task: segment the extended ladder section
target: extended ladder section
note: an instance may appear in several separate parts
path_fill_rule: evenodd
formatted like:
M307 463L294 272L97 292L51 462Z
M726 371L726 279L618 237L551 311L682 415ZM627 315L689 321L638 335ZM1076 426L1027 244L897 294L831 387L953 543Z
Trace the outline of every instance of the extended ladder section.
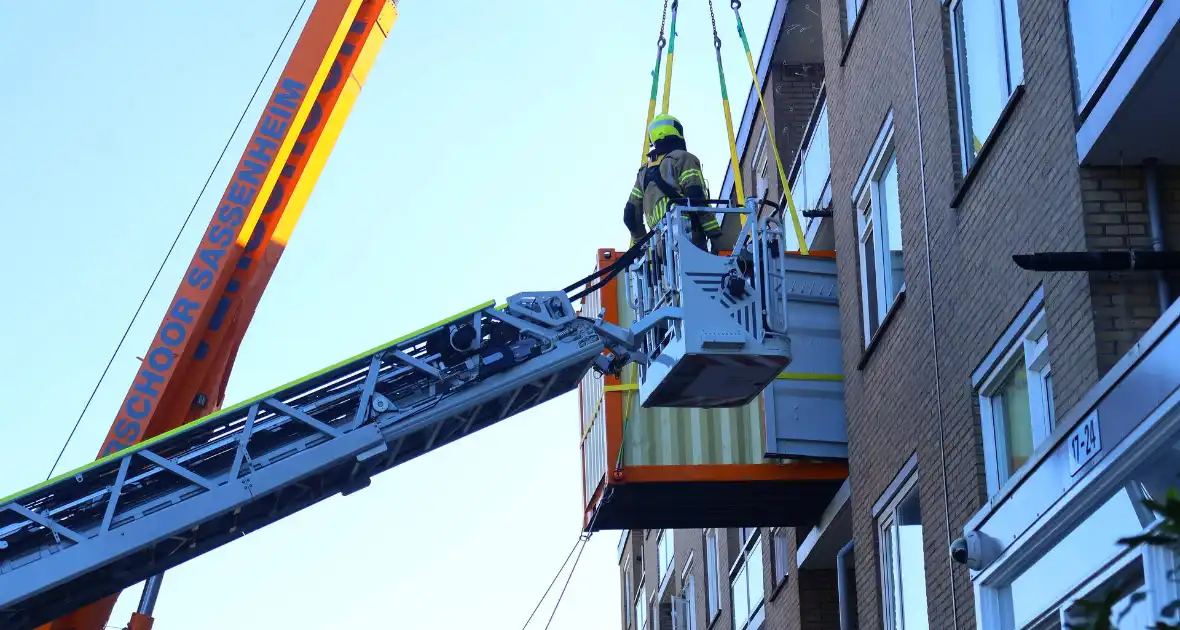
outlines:
M30 628L155 575L336 494L349 494L368 485L371 477L574 389L589 368L615 374L629 358L635 335L615 326L578 317L565 293L516 294L500 309L489 303L236 406L115 454L0 501L0 628ZM667 317L667 310L634 327L637 334Z
M757 199L751 198L744 207L713 208L709 211L747 217L731 255L714 255L692 244L689 236L690 214L701 209L674 204L656 227L643 256L630 266L627 274L628 298L638 321L665 307L679 308L680 318L647 331L640 348L651 362L640 364L640 403L645 407L719 408L745 405L762 392L792 361L791 343L787 329L788 283L783 228L780 219L759 216Z

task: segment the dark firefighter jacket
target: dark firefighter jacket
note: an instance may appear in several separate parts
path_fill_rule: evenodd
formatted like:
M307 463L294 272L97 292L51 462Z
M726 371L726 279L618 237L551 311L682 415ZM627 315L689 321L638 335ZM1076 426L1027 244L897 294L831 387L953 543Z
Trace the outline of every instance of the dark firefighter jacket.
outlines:
M677 197L685 197L696 205L708 197L698 157L685 150L683 141L678 138L667 138L658 142L646 165L639 170L636 180L625 207L624 221L634 241L640 238L653 226L661 220L667 211L669 198L665 191L675 192ZM699 225L700 231L711 238L721 235L721 227L713 212L698 213L693 225Z

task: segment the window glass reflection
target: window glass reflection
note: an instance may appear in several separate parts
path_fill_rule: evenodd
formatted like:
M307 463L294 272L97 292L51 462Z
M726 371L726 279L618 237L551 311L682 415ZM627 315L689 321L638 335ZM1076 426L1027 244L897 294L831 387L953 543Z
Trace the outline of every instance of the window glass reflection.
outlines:
M1104 70L1118 53L1123 42L1150 0L1071 0L1067 3L1072 33L1072 43L1078 93L1083 99L1100 83Z
M747 586L746 571L747 567L743 565L734 578L731 584L732 589L733 611L734 621L735 625L741 625L749 616L750 610Z
M924 566L925 558L922 531L922 526L918 492L915 488L899 506L897 515L898 561L901 580L901 615L904 630L924 630L929 627L928 620Z
M1119 538L1135 535L1143 530L1143 526L1130 494L1123 487L1068 534L1064 539L1043 555L1001 592L1001 598L1010 601L1015 628L1022 627L1040 614L1077 584L1091 575L1123 548L1117 542Z
M1007 97L1006 73L999 47L1001 41L999 31L1000 17L997 4L989 1L964 2L957 5L954 18L962 38L960 45L962 81L966 96L970 127L970 144L966 149L972 156L976 155L997 121Z
M904 285L904 262L903 243L900 210L899 187L896 154L892 154L880 179L881 185L881 200L884 206L883 210L886 221L885 236L888 253L890 298L896 297Z
M995 415L1001 425L995 428L1004 436L1005 452L1000 455L1006 460L1007 469L1004 473L1005 478L1021 468L1033 452L1032 419L1027 374L1024 364L1023 355L1018 364L1005 379L999 390L1000 413Z
M803 182L804 192L803 207L807 209L817 208L820 204L820 197L830 172L830 160L827 111L825 106L820 112L808 147L801 174L798 178Z

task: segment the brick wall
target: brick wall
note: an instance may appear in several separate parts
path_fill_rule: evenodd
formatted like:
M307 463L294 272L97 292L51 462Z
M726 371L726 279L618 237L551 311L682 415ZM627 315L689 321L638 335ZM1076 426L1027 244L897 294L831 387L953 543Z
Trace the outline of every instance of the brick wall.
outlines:
M824 71L822 64L805 64L791 65L779 64L763 88L763 99L771 111L770 120L778 149L785 169L789 169L800 147L812 109L823 83ZM760 107L752 124L748 145L742 149L741 158L743 181L747 194L754 194L756 177L753 160L765 118ZM770 191L767 195L774 200L781 193L774 158L767 147L770 170Z
M839 630L839 609L836 571L831 569L799 570L800 600L807 605L800 610L801 618L800 629L805 630Z
M762 574L765 591L765 620L761 630L839 630L836 573L830 570L796 571L797 543L806 533L788 529L788 565L791 569L785 581L775 585L772 529L761 529L764 548ZM719 530L719 597L721 612L711 627L708 606L705 546L705 533L698 528L674 531L675 571L665 601L670 601L670 594L679 594L689 575L694 577L696 608L696 627L701 630L733 630L729 570L733 562L732 550L736 548L737 530ZM629 554L632 545L640 545L646 562L645 597L652 597L658 587L656 531L633 530L624 554ZM672 629L670 609L659 610L659 605L649 612L649 620L660 614L660 630ZM637 571L634 584L638 585L638 577L641 572Z
M1093 251L1137 249L1150 249L1152 245L1146 200L1147 196L1145 176L1143 168L1119 166L1081 169L1087 248ZM1089 276L1095 322L1095 337L1099 371L1104 374L1140 339L1161 313L1155 274L1142 272L1091 272ZM1180 248L1180 168L1159 168L1161 219L1165 226L1165 247ZM1180 273L1168 273L1173 295L1180 284Z
M872 507L908 458L915 455L925 543L926 596L931 627L949 630L975 628L973 596L967 569L949 562L948 545L986 499L980 425L969 376L1035 289L1043 282L1059 409L1069 408L1098 378L1089 279L1083 274L1042 274L1020 270L1011 260L1012 254L1046 250L1079 251L1087 245L1077 164L1064 4L1051 0L1020 0L1026 86L956 207L951 204L963 184L951 68L949 14L939 2L913 2L913 51L911 47L910 3L903 0L867 0L845 56L841 0L826 0L822 11L832 158L833 217L838 258L846 384L859 628L880 629L879 564ZM892 112L898 163L906 293L867 355L862 333L856 213L851 206L852 188L887 113Z
M949 15L939 3L913 1L914 50L910 45L910 3L905 0L867 0L852 41L843 36L843 0L823 0L824 65L777 68L765 92L782 157L788 164L796 152L819 85L826 80L832 159L833 224L837 251L851 472L857 626L864 630L882 628L876 526L871 510L907 459L915 456L925 542L926 593L930 627L948 630L975 628L974 600L967 569L950 562L947 546L987 499L977 393L971 389L971 375L1038 285L1044 290L1058 418L1066 413L1146 329L1159 311L1152 275L1027 272L1012 263L1012 254L1147 246L1142 173L1134 168L1077 168L1073 101L1065 9L1058 0L1020 0L1025 85L1008 118L994 130L988 151L968 175L961 169ZM862 336L856 215L850 201L853 186L887 113L892 113L898 161L906 291L869 351ZM838 629L835 574L830 571L795 571L779 589L772 584L773 554L765 553L766 629ZM699 529L676 534L677 572L691 553L697 592L698 629L732 630L728 569L731 564L727 530L720 531L720 618L709 626L703 536ZM1180 248L1180 168L1161 172L1166 237L1172 249ZM758 113L742 164L747 191L753 191L752 159L763 117ZM801 533L790 533L791 567ZM648 589L656 588L654 562L649 562ZM655 535L651 535L645 556L655 561Z
M781 64L776 67L774 91L774 119L777 144L784 163L784 169L788 169L800 149L815 102L824 79L824 66L820 64ZM782 193L776 183L775 196Z
M838 596L835 570L803 570L797 568L798 543L806 537L807 531L801 528L787 530L787 545L789 574L785 580L776 585L774 581L774 553L764 553L765 573L767 580L766 627L769 630L839 630ZM768 549L773 548L772 530L764 530Z
M636 630L634 624L634 597L639 585L639 580L642 573L642 530L632 530L624 546L622 557L619 567L619 576L618 589L620 600L619 610L620 626L624 630ZM629 571L631 576L630 589L626 589L625 571Z

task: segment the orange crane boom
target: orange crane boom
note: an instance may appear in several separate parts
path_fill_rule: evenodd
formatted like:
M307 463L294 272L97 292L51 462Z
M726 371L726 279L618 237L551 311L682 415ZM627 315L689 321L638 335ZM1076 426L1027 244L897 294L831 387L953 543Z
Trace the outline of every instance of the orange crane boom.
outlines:
M398 15L394 0L319 0L314 6L182 280L98 454L98 459L220 409L234 359L259 301L370 70ZM119 593L115 593L38 629L42 630L102 630L108 622ZM147 630L153 623L148 609L134 615L129 628ZM157 579L148 588L159 588Z

